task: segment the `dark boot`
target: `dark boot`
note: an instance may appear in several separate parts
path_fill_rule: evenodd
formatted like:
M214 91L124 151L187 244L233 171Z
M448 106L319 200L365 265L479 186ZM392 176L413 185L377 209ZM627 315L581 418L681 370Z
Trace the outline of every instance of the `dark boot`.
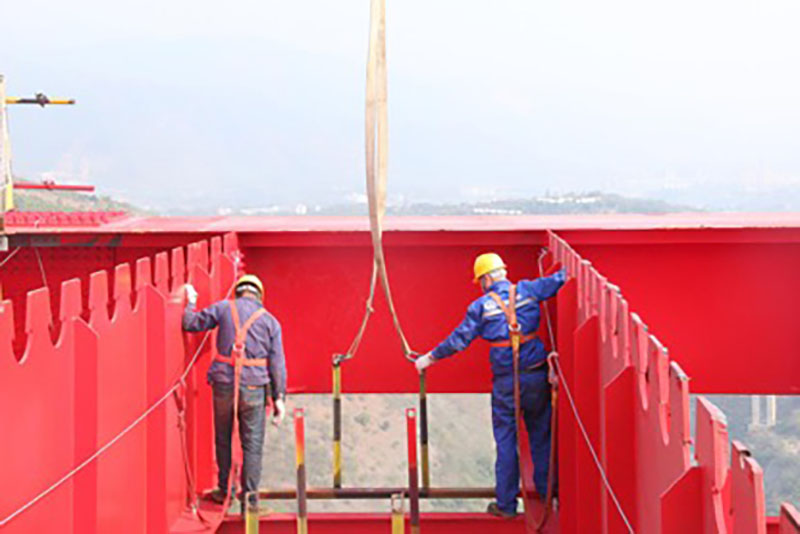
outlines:
M215 489L206 495L207 498L216 504L223 505L225 501L226 495L226 491L219 488L215 488Z
M507 519L511 519L517 516L516 512L511 513L502 511L498 506L496 502L490 502L487 508L487 513L494 516Z
M259 514L266 512L266 509L261 507L258 497L251 497L250 504L250 508L255 511ZM240 501L240 514L245 515L247 504L246 500L244 495L240 494L238 497Z

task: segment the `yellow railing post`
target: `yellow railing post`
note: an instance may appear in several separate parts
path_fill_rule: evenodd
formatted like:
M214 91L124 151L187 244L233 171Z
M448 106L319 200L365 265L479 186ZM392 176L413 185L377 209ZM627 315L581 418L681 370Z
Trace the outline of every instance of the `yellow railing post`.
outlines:
M391 496L392 519L392 534L405 534L404 502L403 493L398 493Z
M259 530L259 491L250 491L245 496L244 512L245 528L245 534L258 534Z

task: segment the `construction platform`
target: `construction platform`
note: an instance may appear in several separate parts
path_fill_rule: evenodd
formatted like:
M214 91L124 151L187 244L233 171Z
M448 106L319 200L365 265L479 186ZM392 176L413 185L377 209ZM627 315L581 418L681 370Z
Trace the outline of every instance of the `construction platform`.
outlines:
M8 213L0 258L0 378L1 478L9 489L0 494L0 532L245 532L244 521L234 514L224 518L202 500L199 516L191 507L197 495L215 484L210 389L203 378L214 344L180 330L184 284L189 280L200 292L200 306L226 297L237 274L246 269L266 280L267 307L282 321L291 393L331 395L332 355L347 347L362 313L373 259L368 227L364 218L128 217L121 214ZM397 308L414 348L426 351L448 334L478 292L469 275L474 255L492 249L504 256L512 279L536 277L539 252L547 246L546 270L566 267L570 277L552 308L564 394L558 395L560 507L545 527L547 532L727 533L786 534L800 532L800 514L787 502L776 517L766 517L762 468L742 444L729 441L725 416L703 394L797 394L800 389L800 333L794 315L800 284L800 215L689 214L660 216L449 217L386 218L384 241ZM341 366L344 393L419 393L419 377L403 355L380 296L359 356ZM391 532L390 494L404 496L407 511L412 485L393 488L347 488L346 464L343 488L281 487L282 498L338 498L341 492L379 492L369 497L385 502L385 513L308 515L309 532ZM486 346L476 342L467 352L427 372L427 393L488 393L491 385ZM524 520L498 520L480 513L421 513L420 532L525 532ZM260 518L262 532L296 532L297 514L272 514ZM440 488L432 471L430 485L421 484L422 499L442 491L486 497L486 488ZM409 424L409 463L416 462L419 437ZM695 429L690 428L690 392L697 394Z

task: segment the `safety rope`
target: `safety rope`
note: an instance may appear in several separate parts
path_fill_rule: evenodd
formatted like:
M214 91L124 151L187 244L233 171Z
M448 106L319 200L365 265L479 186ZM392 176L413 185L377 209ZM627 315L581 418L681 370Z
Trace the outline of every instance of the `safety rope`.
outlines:
M551 318L547 301L543 301L542 303L545 313L545 320L548 332L551 351L555 351L555 340ZM549 252L547 247L543 246L537 259L539 274L540 277L544 277L543 259Z
M548 339L551 351L548 355L548 378L551 388L550 450L547 486L543 513L539 520L535 522L535 528L538 533L543 529L549 519L553 504L558 458L557 452L558 446L558 381L553 374L551 361L555 353L556 344L549 308L547 301L543 301L544 317L548 333ZM544 276L543 260L548 252L547 248L543 247L537 259L540 278Z
M43 287L48 288L49 287L45 270L41 256L38 247L33 247L37 260L43 283Z
M172 386L156 401L120 432L83 461L69 471L55 482L0 521L0 527L4 526L39 502L61 486L93 462L131 431L170 398L173 394L185 381L198 359L211 334L210 330L205 333L200 344L182 373ZM227 294L230 295L233 288L232 285Z
M559 357L558 353L552 353L551 360L556 368L556 372L559 378L559 385L563 388L579 429L587 446L605 487L611 497L614 504L629 533L636 534L630 521L623 510L620 502L610 483L597 453L592 444L587 430L581 418L573 398L567 382L560 367Z
M1 261L0 262L0 268L1 268L8 262L19 252L22 247L18 246L11 252Z
M523 452L527 452L524 447L522 438L523 420L523 413L521 404L520 363L521 328L517 320L516 309L517 296L515 284L511 284L508 293L508 305L505 304L501 296L495 292L487 293L502 311L506 319L510 344L512 351L514 419L515 423L517 459L521 483L521 493L523 502L526 534L535 534L537 521L533 518L531 490L528 483L532 478L532 473L526 472L527 463L525 462Z
M190 506L193 513L197 513L198 508L197 501L195 478L190 465L187 440L185 435L187 431L185 393L186 387L186 383L180 383L179 387L173 392L177 413L177 427L179 431L184 470L187 483L186 488L186 501Z

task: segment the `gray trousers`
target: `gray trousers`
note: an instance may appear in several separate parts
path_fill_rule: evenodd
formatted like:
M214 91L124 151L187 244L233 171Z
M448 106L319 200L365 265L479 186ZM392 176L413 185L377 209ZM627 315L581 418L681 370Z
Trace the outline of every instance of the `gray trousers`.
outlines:
M266 386L242 386L240 389L238 411L239 427L243 453L243 463L240 486L245 494L252 491L258 491L261 475L266 416L265 412ZM218 486L223 492L227 491L229 474L231 467L231 444L232 440L234 388L233 384L213 384L213 398L216 456L218 467Z

